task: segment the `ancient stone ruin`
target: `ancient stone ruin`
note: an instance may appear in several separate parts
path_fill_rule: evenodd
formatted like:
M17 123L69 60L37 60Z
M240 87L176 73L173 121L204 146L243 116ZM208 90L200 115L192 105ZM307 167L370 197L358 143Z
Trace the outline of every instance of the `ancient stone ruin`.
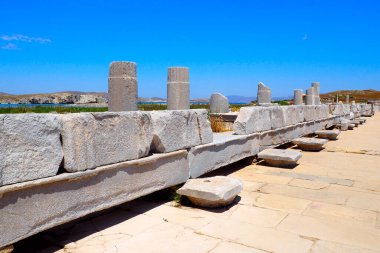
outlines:
M189 69L182 67L168 68L168 111L137 111L137 93L136 64L129 62L115 62L110 65L109 80L110 112L96 113L58 114L6 114L0 115L0 215L0 248L14 243L37 233L102 210L109 208L165 188L181 184L192 178L198 178L206 173L246 158L255 156L261 151L292 142L306 149L321 148L327 140L316 138L309 140L303 137L336 126L346 127L347 120L373 115L374 107L368 104L337 104L331 105L319 104L319 84L308 89L306 93L306 105L302 105L302 90L295 93L297 105L287 106L271 105L271 91L264 84L259 84L258 95L258 104L263 106L252 106L242 107L233 123L233 131L222 133L212 133L207 110L189 110ZM272 154L263 159L277 163L284 159L293 164L300 158L299 153ZM212 99L212 110L226 112L229 103L219 94ZM239 191L240 187L234 187L234 194L219 201L230 201Z

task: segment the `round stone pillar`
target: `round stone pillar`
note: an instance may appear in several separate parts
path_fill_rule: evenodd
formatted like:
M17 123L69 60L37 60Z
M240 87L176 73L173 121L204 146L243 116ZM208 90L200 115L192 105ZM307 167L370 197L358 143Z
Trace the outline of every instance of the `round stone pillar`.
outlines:
M137 111L137 90L136 67L136 63L132 62L112 62L109 68L108 89L108 103L109 111Z
M314 94L314 87L311 87L307 89L306 92L306 105L312 105L316 104L314 102L315 95Z
M314 100L314 104L318 105L321 104L320 99L320 83L318 82L314 82L313 81L312 86L314 89L314 96L315 96Z
M189 68L185 67L168 67L167 94L167 110L184 110L190 108L190 99L189 76Z
M303 103L303 91L300 89L295 89L294 92L294 105L302 105Z

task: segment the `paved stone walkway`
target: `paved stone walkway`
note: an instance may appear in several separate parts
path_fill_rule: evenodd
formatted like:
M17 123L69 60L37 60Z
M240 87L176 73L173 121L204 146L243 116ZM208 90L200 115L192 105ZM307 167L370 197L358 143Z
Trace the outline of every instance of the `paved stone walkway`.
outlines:
M323 152L304 152L298 166L293 169L283 169L264 166L260 163L248 166L236 164L214 174L223 174L239 178L244 181L244 189L236 203L228 208L212 210L198 209L184 206L176 207L171 203L159 203L142 198L118 207L94 217L40 234L15 245L17 252L116 252L185 252L204 253L241 252L328 253L332 252L347 253L367 253L380 252L380 112L352 131L342 132L336 141L330 141Z

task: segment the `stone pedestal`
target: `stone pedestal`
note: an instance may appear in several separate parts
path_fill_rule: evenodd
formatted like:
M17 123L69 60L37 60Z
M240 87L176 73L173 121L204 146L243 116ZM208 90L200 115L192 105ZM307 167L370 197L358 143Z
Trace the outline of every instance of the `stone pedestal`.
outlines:
M312 86L314 89L314 104L317 105L321 104L320 99L320 83L318 82L314 82L313 81Z
M303 103L303 91L301 89L297 89L295 90L294 91L294 105L302 105Z
M190 109L190 102L189 73L189 69L186 67L169 67L168 70L167 94L167 110L183 110Z
M136 68L136 64L133 62L112 62L109 69L108 89L109 101L109 111L137 111L137 89Z
M266 105L271 104L271 90L262 83L260 82L258 85L257 100L257 104L260 105Z
M209 104L210 106L210 112L213 113L228 113L229 111L229 103L228 98L223 95L219 93L213 93L210 98Z
M306 105L313 105L315 104L315 100L314 89L313 87L309 87L311 88L307 89L306 94Z

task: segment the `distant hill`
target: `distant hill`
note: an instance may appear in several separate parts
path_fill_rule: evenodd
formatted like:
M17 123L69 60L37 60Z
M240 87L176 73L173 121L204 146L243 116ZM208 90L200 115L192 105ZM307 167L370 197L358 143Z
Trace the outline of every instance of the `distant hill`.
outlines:
M7 93L2 92L0 92L0 96L7 96L12 95Z
M380 91L379 91L371 89L366 90L340 90L327 93L321 95L322 102L323 101L335 100L338 95L340 101L345 101L347 95L351 96L350 97L350 101L356 100L354 101L359 102L365 102L369 100L380 100Z

